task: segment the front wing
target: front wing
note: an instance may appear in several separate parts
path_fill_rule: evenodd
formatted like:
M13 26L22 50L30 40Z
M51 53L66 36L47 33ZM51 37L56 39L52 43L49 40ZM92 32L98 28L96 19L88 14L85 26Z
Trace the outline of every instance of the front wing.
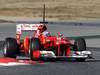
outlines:
M88 51L78 51L76 52L74 51L73 50L69 56L56 56L54 52L52 51L40 51L41 57L45 58L43 57L50 58L92 58L92 52Z

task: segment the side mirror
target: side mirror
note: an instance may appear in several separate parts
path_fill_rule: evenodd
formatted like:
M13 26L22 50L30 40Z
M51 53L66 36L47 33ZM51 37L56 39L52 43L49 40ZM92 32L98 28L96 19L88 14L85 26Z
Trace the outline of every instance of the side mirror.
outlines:
M64 34L58 33L57 32L58 37L62 37L63 35Z

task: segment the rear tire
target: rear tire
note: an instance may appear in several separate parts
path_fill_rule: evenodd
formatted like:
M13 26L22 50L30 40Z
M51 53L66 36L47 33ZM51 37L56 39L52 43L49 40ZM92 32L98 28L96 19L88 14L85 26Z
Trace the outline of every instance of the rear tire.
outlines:
M42 48L42 46L40 40L37 38L32 38L30 41L30 56L31 60L39 60L40 58L40 54L39 53ZM34 57L33 52L37 52L38 56L37 58L35 55Z
M16 57L16 56L19 52L18 44L17 43L16 39L12 38L6 38L5 41L3 51L5 57L17 58Z

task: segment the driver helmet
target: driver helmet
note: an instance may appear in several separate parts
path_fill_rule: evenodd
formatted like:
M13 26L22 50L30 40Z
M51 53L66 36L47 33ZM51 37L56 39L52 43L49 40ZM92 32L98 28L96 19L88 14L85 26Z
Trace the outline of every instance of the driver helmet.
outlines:
M43 34L44 36L49 37L50 36L50 32L46 31L44 31Z

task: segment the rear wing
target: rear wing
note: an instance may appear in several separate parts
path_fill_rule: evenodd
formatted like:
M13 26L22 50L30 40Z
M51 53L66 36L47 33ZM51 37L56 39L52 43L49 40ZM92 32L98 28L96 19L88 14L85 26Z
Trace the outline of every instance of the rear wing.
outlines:
M22 31L37 31L40 25L44 25L42 24L17 24L16 27L16 34L22 34Z

